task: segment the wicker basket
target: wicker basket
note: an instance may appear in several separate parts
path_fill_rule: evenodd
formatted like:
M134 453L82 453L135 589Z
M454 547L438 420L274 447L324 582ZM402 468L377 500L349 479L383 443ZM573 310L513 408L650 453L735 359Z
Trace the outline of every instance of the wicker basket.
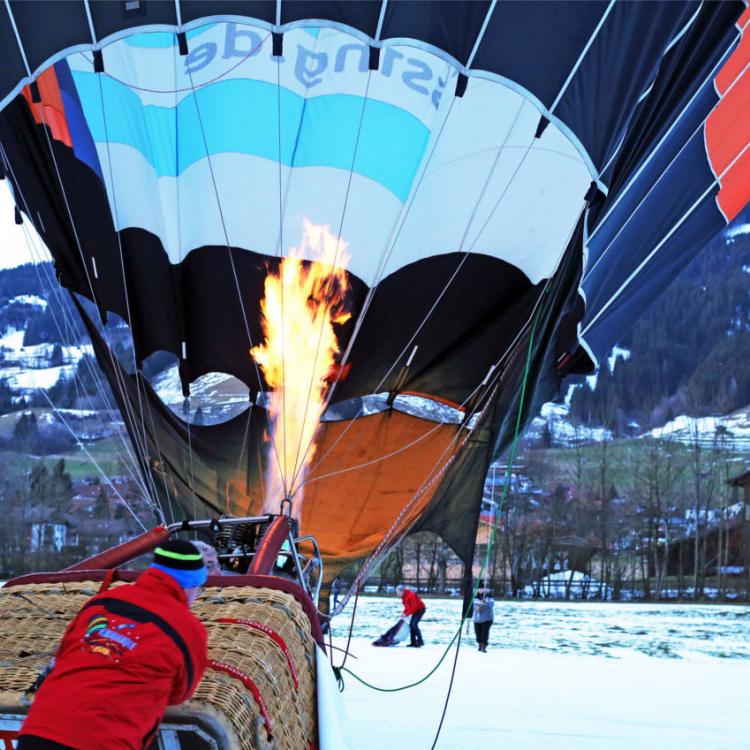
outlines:
M211 723L219 722L229 737L232 749L247 750L273 747L279 750L307 750L317 743L315 645L309 620L299 603L289 594L269 588L226 587L206 589L192 609L208 629L209 657L214 665L207 670L192 699L170 715L171 720L200 717ZM97 593L100 584L95 582L32 584L0 588L0 708L20 709L23 691L29 688L55 651L66 625L90 597Z

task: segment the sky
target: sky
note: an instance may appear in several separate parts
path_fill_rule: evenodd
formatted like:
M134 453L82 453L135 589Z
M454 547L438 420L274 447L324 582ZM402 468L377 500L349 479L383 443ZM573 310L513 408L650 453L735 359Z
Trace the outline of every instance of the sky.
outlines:
M23 226L16 225L14 219L14 208L15 204L6 179L0 182L0 270L15 267L35 260L50 259L48 255L44 258L40 258L43 244L30 224L26 219L26 229L35 236L36 244L33 256L29 248Z

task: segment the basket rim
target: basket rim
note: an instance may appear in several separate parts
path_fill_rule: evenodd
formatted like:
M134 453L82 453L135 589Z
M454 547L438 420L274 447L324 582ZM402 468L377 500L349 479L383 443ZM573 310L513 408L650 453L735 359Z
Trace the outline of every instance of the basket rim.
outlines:
M204 586L223 589L251 587L277 590L293 596L301 606L310 623L312 635L317 644L325 651L325 644L320 623L314 603L301 586L293 581L275 576L252 574L243 575L210 575ZM26 574L8 580L1 588L38 584L92 582L101 582L112 573L112 569L68 570L56 572ZM141 571L121 570L115 569L116 573L113 579L131 583L139 578Z

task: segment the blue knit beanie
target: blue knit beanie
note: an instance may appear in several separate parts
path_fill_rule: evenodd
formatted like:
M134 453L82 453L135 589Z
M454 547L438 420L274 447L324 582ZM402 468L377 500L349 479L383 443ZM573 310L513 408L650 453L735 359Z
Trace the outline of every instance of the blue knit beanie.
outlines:
M171 576L183 589L187 589L201 586L205 583L208 573L200 551L189 541L176 539L167 541L155 550L154 560L150 567L164 572Z

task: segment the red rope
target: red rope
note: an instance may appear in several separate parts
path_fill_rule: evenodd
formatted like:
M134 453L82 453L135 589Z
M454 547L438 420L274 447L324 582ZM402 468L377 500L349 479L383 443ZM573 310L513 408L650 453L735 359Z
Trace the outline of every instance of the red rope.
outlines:
M265 725L268 740L272 740L271 720L264 700L257 686L250 677L250 676L233 666L216 660L210 659L208 665L212 669L222 672L240 681L247 689L251 691L258 706Z
M216 622L220 623L241 625L263 633L269 637L281 650L285 656L294 685L295 690L298 690L299 683L297 670L295 666L285 641L276 631L264 624L259 622L240 618L219 618Z

